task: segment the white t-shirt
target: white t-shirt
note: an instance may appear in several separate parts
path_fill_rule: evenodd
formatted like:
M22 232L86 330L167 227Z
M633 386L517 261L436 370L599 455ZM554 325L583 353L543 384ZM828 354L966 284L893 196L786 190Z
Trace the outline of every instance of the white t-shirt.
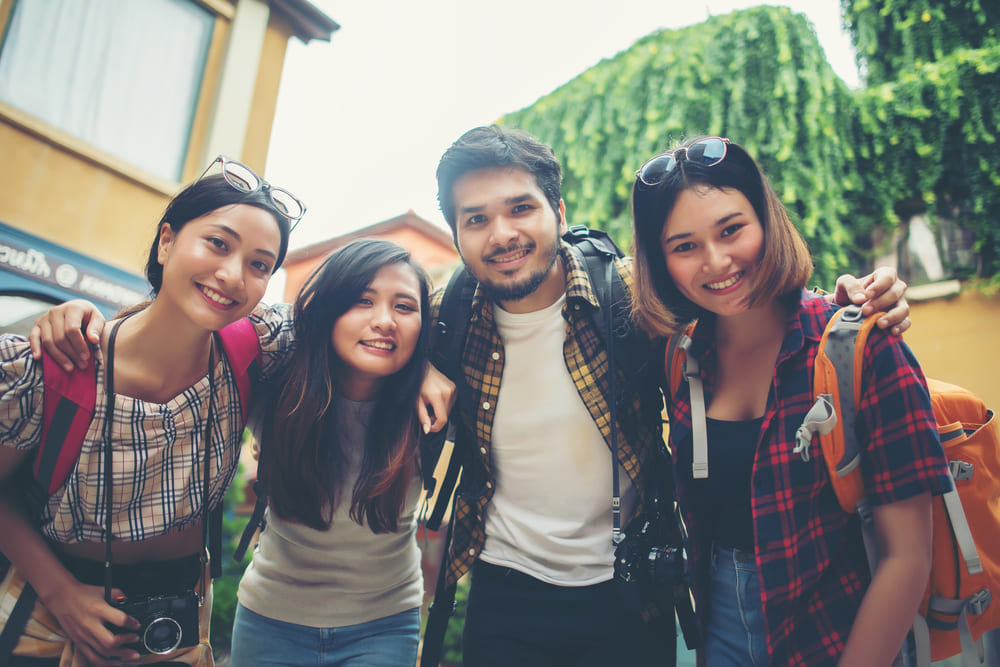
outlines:
M517 315L495 307L495 321L504 346L505 362L492 433L492 457L497 475L495 492L485 516L486 541L481 557L484 561L516 569L548 583L565 586L582 586L606 581L613 576L613 558L611 505L613 473L611 451L581 398L567 368L563 350L568 326L562 315L565 295L546 309ZM635 504L635 493L628 475L619 467L622 515L627 517Z

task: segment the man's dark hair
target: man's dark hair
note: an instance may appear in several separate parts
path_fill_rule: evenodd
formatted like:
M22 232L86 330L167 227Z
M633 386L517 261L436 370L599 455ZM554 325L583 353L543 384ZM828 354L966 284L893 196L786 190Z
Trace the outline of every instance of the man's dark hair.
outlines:
M454 184L467 173L480 169L495 168L507 168L520 169L532 174L556 215L557 221L560 221L559 203L561 199L561 168L551 148L522 130L491 125L474 128L465 133L446 150L439 163L436 173L438 185L438 200L443 214L457 240L456 225L456 214L453 195Z

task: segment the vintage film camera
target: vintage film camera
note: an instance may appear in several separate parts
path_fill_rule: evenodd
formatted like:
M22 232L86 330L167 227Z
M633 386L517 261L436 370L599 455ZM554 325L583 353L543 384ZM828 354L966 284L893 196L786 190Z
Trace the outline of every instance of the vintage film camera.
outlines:
M138 642L127 646L143 654L166 654L178 648L194 646L199 643L199 597L194 591L187 591L181 594L150 597L139 597L134 600L117 600L110 603L139 621L140 627L136 632L140 638ZM120 633L130 631L115 629Z

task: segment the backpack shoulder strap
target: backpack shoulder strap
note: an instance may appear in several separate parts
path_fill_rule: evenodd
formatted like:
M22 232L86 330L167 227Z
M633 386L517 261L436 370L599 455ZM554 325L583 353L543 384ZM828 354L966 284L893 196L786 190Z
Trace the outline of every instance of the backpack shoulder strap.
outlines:
M259 358L260 354L259 338L250 320L244 317L226 326L218 332L224 353L233 372L238 394L243 425L246 426L248 419L253 387L260 374ZM222 536L224 507L221 503L209 512L209 534L210 576L215 579L222 575ZM267 501L266 496L258 498L254 513L244 531L237 549L236 561L241 562L251 536L260 524ZM255 483L254 490L259 486Z
M473 274L466 269L464 265L460 265L454 272L445 288L432 338L431 360L437 368L457 384L462 375L461 358L471 313L471 305L478 282Z
M41 444L36 454L33 466L34 477L47 494L53 494L63 483L76 463L96 405L96 367L92 355L86 369L67 372L43 351L43 383L44 387L42 437Z
M825 462L839 502L845 511L854 512L865 495L860 470L860 449L855 430L857 410L860 400L864 349L871 330L881 313L864 318L858 306L847 306L836 312L825 328L813 365L813 396L815 401L798 433L796 451L808 459L808 442L814 432L818 435Z
M685 328L683 332L670 336L664 351L664 373L668 386L667 402L673 400L673 395L679 390L682 380L686 379L689 385L692 432L692 475L694 479L703 479L709 477L706 407L699 365L693 356L688 353L692 340L693 333L697 323L693 320Z
M259 338L250 320L244 317L228 325L218 332L225 355L232 370L237 386L243 424L247 424L251 402L253 385L260 375L260 347ZM268 498L263 491L263 486L259 479L254 484L254 491L258 493L253 513L242 535L235 554L235 559L238 563L242 561L250 540L262 522ZM221 555L222 505L212 510L210 517L210 539L209 552L211 556L212 577L221 576L221 559L216 556ZM265 448L261 445L261 457Z
M695 320L686 326L683 332L669 336L664 352L664 375L671 395L668 400L678 391L685 376L684 371L686 352L689 342L685 342L684 338L691 339L696 324Z
M242 415L244 424L246 424L248 416L252 386L252 380L256 380L259 376L260 372L259 360L260 348L259 338L252 324L248 318L244 317L228 325L218 332L228 361L234 373L239 395Z

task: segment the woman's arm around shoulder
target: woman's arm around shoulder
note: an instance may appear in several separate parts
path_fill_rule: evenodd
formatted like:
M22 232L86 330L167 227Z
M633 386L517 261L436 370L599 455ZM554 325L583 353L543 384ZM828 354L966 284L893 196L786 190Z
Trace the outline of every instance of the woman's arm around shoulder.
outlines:
M43 362L32 355L28 341L23 337L10 334L0 335L0 441L2 449L28 450L37 447L40 441L43 407Z
M261 352L261 374L263 379L273 376L285 363L295 349L295 330L292 304L283 303L269 305L261 303L249 314L249 319L257 333Z

